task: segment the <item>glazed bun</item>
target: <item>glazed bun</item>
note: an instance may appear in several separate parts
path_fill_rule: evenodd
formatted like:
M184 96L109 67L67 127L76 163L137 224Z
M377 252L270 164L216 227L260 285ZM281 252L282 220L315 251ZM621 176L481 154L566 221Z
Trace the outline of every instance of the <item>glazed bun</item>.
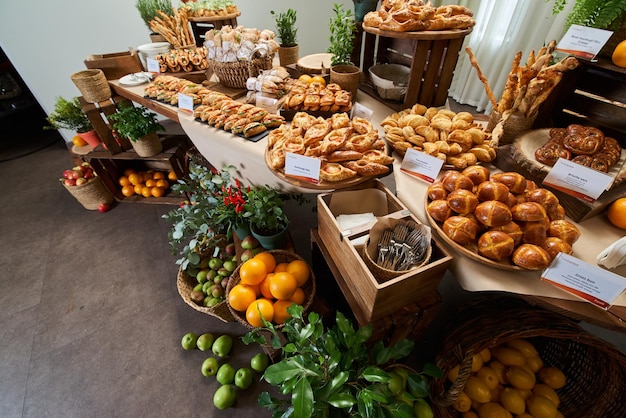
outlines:
M547 268L551 262L550 254L540 246L532 244L522 244L513 251L512 260L514 264L525 269L532 270L539 270Z
M496 173L491 175L490 179L494 181L502 183L506 185L512 193L517 194L522 193L525 191L527 184L526 180L524 176L518 173L514 172L504 172L500 173Z
M429 202L426 209L428 214L435 220L439 222L443 222L452 215L452 211L449 206L445 199L437 199Z
M523 233L522 242L530 244L540 245L544 242L547 237L547 224L541 221L536 222L524 222L520 224Z
M496 200L490 200L481 203L475 208L474 214L479 221L484 225L488 227L492 227L506 225L512 221L512 216L511 211L506 204Z
M438 182L436 183L430 184L427 189L427 194L429 199L434 201L435 200L446 199L448 192L443 186L442 182Z
M473 165L464 169L461 173L469 178L474 184L476 186L488 180L490 176L490 170L486 167L477 165Z
M515 247L519 246L522 242L523 237L523 233L521 227L516 223L512 221L505 225L490 228L491 230L495 230L504 232L508 234L514 241Z
M472 213L475 209L479 203L477 197L471 191L464 189L458 189L453 191L448 195L447 200L448 204L453 211L459 214L464 215Z
M472 191L474 187L474 184L470 178L464 175L457 171L449 170L443 175L441 182L444 188L449 192L456 190L461 189Z
M462 245L468 244L474 241L480 228L475 220L462 216L451 216L443 222L443 229L444 233L455 242Z
M545 209L548 214L554 212L559 204L559 200L552 192L548 190L543 188L535 189L526 192L526 200L530 202L534 202L539 204Z
M512 238L507 234L501 231L489 230L480 236L477 243L479 254L490 259L498 261L508 257L513 253L515 247L513 238Z
M568 243L559 238L555 237L548 237L540 246L549 253L552 259L556 258L559 252L562 252L568 254L572 254L573 250L572 246Z
M482 202L492 200L496 200L502 202L507 202L509 195L509 190L507 186L502 183L500 183L493 181L485 181L477 186L476 193L478 200Z
M548 227L547 231L547 235L551 237L556 237L561 239L571 245L573 245L579 238L581 234L578 228L574 224L569 221L563 219L561 220L557 220L551 221Z
M511 208L511 212L514 220L518 221L529 222L533 222L542 221L547 218L547 214L544 208L539 204L535 202L522 202L524 203L519 203Z

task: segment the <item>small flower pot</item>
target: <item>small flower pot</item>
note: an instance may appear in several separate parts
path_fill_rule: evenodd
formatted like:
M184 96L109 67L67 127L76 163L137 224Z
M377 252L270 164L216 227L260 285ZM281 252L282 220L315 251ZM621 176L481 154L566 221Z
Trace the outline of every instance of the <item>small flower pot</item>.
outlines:
M281 66L285 67L289 65L296 64L299 58L299 44L294 46L286 47L281 46L278 48L279 62Z
M288 233L288 227L273 235L264 235L260 234L256 231L254 227L251 227L251 233L254 238L256 238L262 247L268 250L277 249L284 249L285 245L287 241Z
M136 141L131 141L133 148L140 157L150 157L159 154L162 150L162 145L158 135L156 132L154 132Z
M90 130L92 131L84 132L77 132L77 135L81 137L90 147L95 148L96 148L101 142L100 138L95 130Z
M360 68L354 65L344 64L331 66L330 73L330 82L335 83L340 85L342 89L350 92L352 96L352 101L355 102L360 81L361 73Z

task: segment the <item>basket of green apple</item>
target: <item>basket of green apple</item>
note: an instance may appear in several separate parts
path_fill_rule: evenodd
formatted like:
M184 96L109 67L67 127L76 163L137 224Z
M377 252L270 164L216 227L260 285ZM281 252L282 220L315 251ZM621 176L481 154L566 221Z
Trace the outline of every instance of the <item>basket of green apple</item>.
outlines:
M237 266L234 243L225 236L219 236L213 243L200 251L187 255L187 263L182 263L177 276L177 286L179 294L187 304L197 311L213 316L224 322L235 322L225 299L225 291L229 277Z

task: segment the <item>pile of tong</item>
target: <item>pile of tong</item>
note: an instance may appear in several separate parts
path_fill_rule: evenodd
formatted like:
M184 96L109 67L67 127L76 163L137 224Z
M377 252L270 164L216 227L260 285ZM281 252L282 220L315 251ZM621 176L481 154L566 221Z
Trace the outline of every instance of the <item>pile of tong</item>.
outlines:
M389 270L398 271L403 271L408 270L413 266L418 266L424 263L429 252L430 239L425 226L408 221L403 221L398 223L392 228L386 228L381 235L378 245L378 251L377 264L381 267Z

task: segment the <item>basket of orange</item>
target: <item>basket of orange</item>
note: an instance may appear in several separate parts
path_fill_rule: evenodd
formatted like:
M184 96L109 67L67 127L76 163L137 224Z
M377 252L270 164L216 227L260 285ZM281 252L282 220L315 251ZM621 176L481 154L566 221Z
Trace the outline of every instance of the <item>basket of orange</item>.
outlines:
M529 305L522 300L495 295L476 299L461 309L454 317L450 331L446 336L436 362L445 376L434 380L431 386L431 394L436 417L531 417L540 418L579 417L594 418L623 416L626 406L626 355L610 344L590 334L568 318L546 310Z
M250 329L263 326L262 318L274 324L275 328L280 328L289 316L286 309L292 304L302 305L305 311L309 309L315 295L316 285L314 275L309 265L298 255L292 252L284 250L271 250L261 252L242 263L234 270L229 280L226 291L226 299L233 318Z

